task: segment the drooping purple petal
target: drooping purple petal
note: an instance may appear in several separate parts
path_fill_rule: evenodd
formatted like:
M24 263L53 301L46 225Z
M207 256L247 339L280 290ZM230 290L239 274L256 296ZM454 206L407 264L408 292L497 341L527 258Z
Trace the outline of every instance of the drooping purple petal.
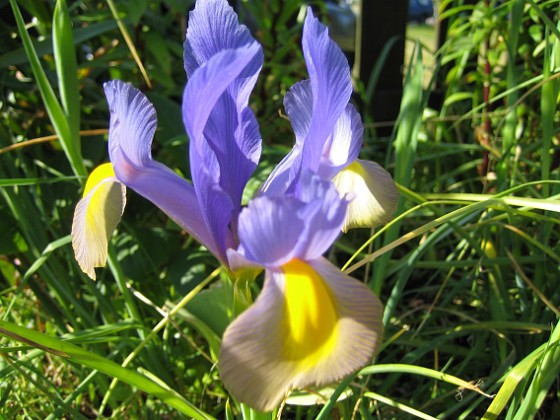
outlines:
M349 102L352 91L352 85L349 65L344 55L338 46L328 37L328 29L315 18L309 8L308 10L303 31L303 51L310 78L311 88L313 95L313 113L308 132L304 143L303 156L303 164L314 172L318 170L324 145L332 131L337 121Z
M151 146L157 123L157 119L154 107L142 93L129 84L117 80L105 83L104 88L111 114L109 133L109 153L117 178L121 182L152 202L212 252L218 255L218 250L214 240L206 226L193 186L173 172L167 167L153 160L151 156Z

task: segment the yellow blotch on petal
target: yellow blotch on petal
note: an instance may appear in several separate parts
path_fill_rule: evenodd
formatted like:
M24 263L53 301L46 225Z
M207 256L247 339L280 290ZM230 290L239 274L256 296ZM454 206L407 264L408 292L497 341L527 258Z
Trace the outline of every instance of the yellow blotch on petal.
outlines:
M111 163L99 165L90 175L85 186L83 197L78 203L75 210L72 228L72 244L77 262L84 273L94 280L96 279L94 267L101 267L106 264L108 249L108 241L121 218L126 202L126 187L117 180Z
M259 411L272 411L292 389L306 389L310 387L322 387L336 382L370 363L381 342L383 326L382 320L383 306L379 300L366 285L347 276L323 257L312 261L293 260L277 269L266 271L265 284L255 303L237 317L228 327L223 336L219 362L220 375L226 388L238 402L242 402Z
M384 224L390 220L397 207L399 194L390 174L375 162L360 160L356 160L335 176L332 181L341 195L349 194L354 197L349 204L346 218L342 228L343 233L352 228L367 227L371 228Z
M332 292L329 287L314 269L300 260L294 259L282 267L285 274L285 316L284 325L285 331L283 356L287 359L296 362L302 370L315 365L335 350L339 333L338 318L339 318Z

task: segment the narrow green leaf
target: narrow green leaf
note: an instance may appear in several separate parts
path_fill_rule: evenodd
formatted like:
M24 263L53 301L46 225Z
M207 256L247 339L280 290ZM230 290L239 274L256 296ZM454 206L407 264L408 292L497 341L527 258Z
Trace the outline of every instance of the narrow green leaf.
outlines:
M528 376L541 356L544 349L545 345L542 345L521 361L512 369L507 374L503 383L494 399L483 416L481 420L493 420L497 419L513 395L519 383Z
M412 169L418 142L418 137L424 109L426 105L426 97L423 86L424 74L422 59L422 50L417 42L415 52L414 64L410 66L405 80L399 114L396 127L398 127L394 141L395 155L395 161L394 180L399 184L409 188L412 174ZM384 282L386 270L391 253L389 251L378 260L373 270L373 290L379 295ZM400 223L394 223L387 232L384 239L385 245L397 239L400 228ZM403 213L405 200L401 196L396 214Z
M46 178L48 179L36 178L14 178L0 179L0 187L31 186L41 184L48 184L52 183L61 182L75 181L81 178L73 176L68 176L69 177Z
M56 97L54 92L42 67L29 35L25 27L24 21L18 6L16 0L9 0L13 10L18 29L20 35L34 75L48 114L60 139L64 151L70 163L75 174L80 177L87 177L87 171L84 165L80 152L75 148L75 144L72 140L72 134L65 114L61 106Z
M373 392L365 392L364 395L365 398L370 398L376 400L380 402L396 408L404 412L419 418L427 420L437 420L437 418L429 415L411 407L407 405L398 402L393 399L381 395Z
M19 2L24 9L31 15L37 18L41 25L48 25L50 18L50 13L46 2L39 1L33 0L19 0Z
M364 368L358 373L361 375L370 375L384 373L406 373L428 377L437 380L445 382L458 387L476 392L488 398L493 398L493 396L484 392L478 387L472 383L451 375L436 370L414 365L404 364L379 364Z
M81 149L79 129L80 125L80 104L77 71L77 66L72 27L67 6L65 0L58 0L54 11L53 20L53 37L54 55L60 93L63 108L68 118L68 123L71 135L72 147L76 149L77 153L81 155Z

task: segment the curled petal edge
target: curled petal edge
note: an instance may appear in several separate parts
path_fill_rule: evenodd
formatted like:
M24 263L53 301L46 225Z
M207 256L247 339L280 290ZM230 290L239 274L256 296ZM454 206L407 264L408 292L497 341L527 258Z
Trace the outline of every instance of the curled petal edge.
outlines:
M337 174L332 181L341 195L349 195L353 197L348 206L346 218L342 227L343 233L353 228L369 228L376 227L388 222L397 208L399 192L390 174L378 164L374 162L357 159Z

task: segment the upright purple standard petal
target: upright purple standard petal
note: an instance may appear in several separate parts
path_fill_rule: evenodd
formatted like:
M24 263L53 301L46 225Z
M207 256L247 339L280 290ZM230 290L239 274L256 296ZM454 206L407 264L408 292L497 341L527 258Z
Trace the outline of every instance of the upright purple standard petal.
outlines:
M329 38L327 28L318 21L308 9L303 35L303 49L310 79L296 84L289 90L284 99L284 104L296 136L296 144L286 158L276 167L262 187L261 192L267 194L279 194L286 191L293 192L296 188L303 170L310 170L329 180L340 170L357 157L361 144L363 129L359 115L349 103L352 87L349 65L340 48Z
M284 107L293 127L296 139L296 142L293 148L283 160L277 165L263 185L260 190L263 193L271 195L278 195L286 192L294 180L300 174L303 145L308 132L313 113L313 98L310 81L306 80L293 85L286 94L284 98Z
M157 119L154 107L141 92L130 85L117 80L106 83L104 87L110 110L109 145L109 153L117 178L121 182L152 202L212 252L217 254L218 250L215 242L206 226L193 186L173 172L167 167L153 160L151 156L151 146L157 123Z
M303 153L304 164L314 172L318 170L324 144L333 130L334 126L349 102L352 91L352 85L349 65L344 55L338 46L328 37L328 29L315 18L309 8L306 18L303 33L303 51L309 74L313 96L313 114L305 141Z
M183 108L183 118L191 141L190 148L191 172L196 191L208 224L219 245L224 251L235 244L235 234L243 191L260 158L261 148L261 137L256 119L248 104L249 96L256 82L263 60L262 48L252 37L246 27L238 24L236 15L225 0L209 0L197 2L195 10L191 12L185 45L185 66L189 79L184 95Z
M260 152L260 137L256 121L246 102L237 102L230 89L254 58L261 50L258 44L254 43L234 50L225 50L215 55L195 71L189 81L185 90L183 100L183 118L190 140L190 151L191 173L197 196L208 226L217 242L221 255L225 258L226 248L234 246L237 215L240 210L242 193L248 179L256 166Z
M184 45L184 63L188 78L199 67L219 52L228 49L236 49L249 44L255 41L247 27L239 24L237 16L226 0L206 0L196 2L195 8L189 15L187 35Z
M363 124L360 116L352 104L348 104L345 110L336 122L331 135L324 146L318 173L323 179L331 179L345 167L357 159L362 145L363 131Z

